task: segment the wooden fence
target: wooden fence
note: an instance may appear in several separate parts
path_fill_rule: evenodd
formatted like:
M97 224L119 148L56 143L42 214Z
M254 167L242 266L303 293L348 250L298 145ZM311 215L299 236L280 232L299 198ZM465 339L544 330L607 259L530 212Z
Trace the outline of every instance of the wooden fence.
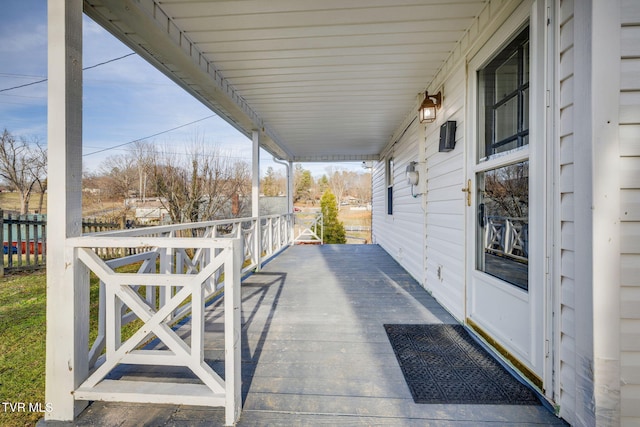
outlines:
M45 267L46 261L46 217L42 215L14 215L10 213L4 214L0 209L0 239L3 243L3 250L4 262L0 264L0 275L4 275L5 272L26 271Z
M0 209L0 240L3 244L3 261L0 265L0 277L7 273L33 270L45 268L46 264L46 232L47 226L46 215L29 214L23 215L5 213ZM86 218L82 224L83 234L114 230L125 228L126 224L124 220L120 223L108 222L95 218ZM105 257L112 257L112 254L99 254Z

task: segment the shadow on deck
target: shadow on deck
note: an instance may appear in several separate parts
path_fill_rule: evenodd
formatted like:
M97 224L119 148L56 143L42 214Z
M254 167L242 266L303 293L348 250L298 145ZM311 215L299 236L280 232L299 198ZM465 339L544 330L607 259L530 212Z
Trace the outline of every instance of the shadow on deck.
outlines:
M285 425L289 426L342 425L409 426L508 425L565 425L543 406L459 405L427 405L414 403L384 329L384 323L456 323L454 319L403 269L377 245L326 245L322 246L293 246L243 282L242 374L243 384L243 410L238 426ZM109 425L198 426L224 425L224 412L222 408L94 402L73 424L81 426ZM222 310L217 303L210 306L206 326L207 341L206 358L216 371L223 373ZM162 375L191 381L191 373L157 367L143 369L124 366L119 375L131 379ZM182 333L188 336L189 322L181 326Z

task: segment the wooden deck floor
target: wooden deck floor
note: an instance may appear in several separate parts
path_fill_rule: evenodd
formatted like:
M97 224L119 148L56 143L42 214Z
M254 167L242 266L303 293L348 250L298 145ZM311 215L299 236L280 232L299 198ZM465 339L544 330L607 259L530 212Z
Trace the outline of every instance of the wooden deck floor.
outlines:
M382 426L559 425L565 424L542 406L427 405L414 403L383 327L384 323L455 323L454 319L417 284L415 280L378 246L374 245L293 246L266 265L262 271L247 278L243 283L243 411L238 426L264 426L371 425ZM75 425L154 425L188 426L223 425L223 409L160 405L148 405L95 402L76 420ZM221 373L223 349L218 337L222 334L221 311L214 303L210 308L206 329L209 338L206 356ZM159 367L143 370L124 367L120 375L128 378L176 375L189 382L189 373ZM180 329L188 336L188 322Z

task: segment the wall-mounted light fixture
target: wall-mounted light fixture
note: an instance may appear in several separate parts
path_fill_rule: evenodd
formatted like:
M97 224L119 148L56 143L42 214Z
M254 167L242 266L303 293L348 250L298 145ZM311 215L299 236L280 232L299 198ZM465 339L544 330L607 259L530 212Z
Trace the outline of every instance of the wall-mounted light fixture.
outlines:
M412 161L407 164L406 169L406 173L407 183L411 188L411 193L414 198L419 195L414 193L414 187L419 184L419 172L415 169L419 162Z
M440 107L441 103L441 91L434 95L429 95L428 92L425 92L425 98L418 110L419 118L420 123L430 123L436 120L436 109Z
M416 167L418 163L414 161L410 161L407 165L405 170L407 179L407 184L413 186L418 185L419 179L419 175L417 170L416 172Z

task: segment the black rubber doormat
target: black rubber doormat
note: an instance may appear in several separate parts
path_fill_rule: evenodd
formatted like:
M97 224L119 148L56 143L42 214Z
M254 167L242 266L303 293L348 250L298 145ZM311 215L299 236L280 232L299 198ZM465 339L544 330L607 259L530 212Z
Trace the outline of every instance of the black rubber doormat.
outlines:
M517 405L537 405L541 404L534 392L515 378L470 336L463 326L442 324L430 325L395 325L384 325L384 326L414 400L416 403L435 404L494 404Z

